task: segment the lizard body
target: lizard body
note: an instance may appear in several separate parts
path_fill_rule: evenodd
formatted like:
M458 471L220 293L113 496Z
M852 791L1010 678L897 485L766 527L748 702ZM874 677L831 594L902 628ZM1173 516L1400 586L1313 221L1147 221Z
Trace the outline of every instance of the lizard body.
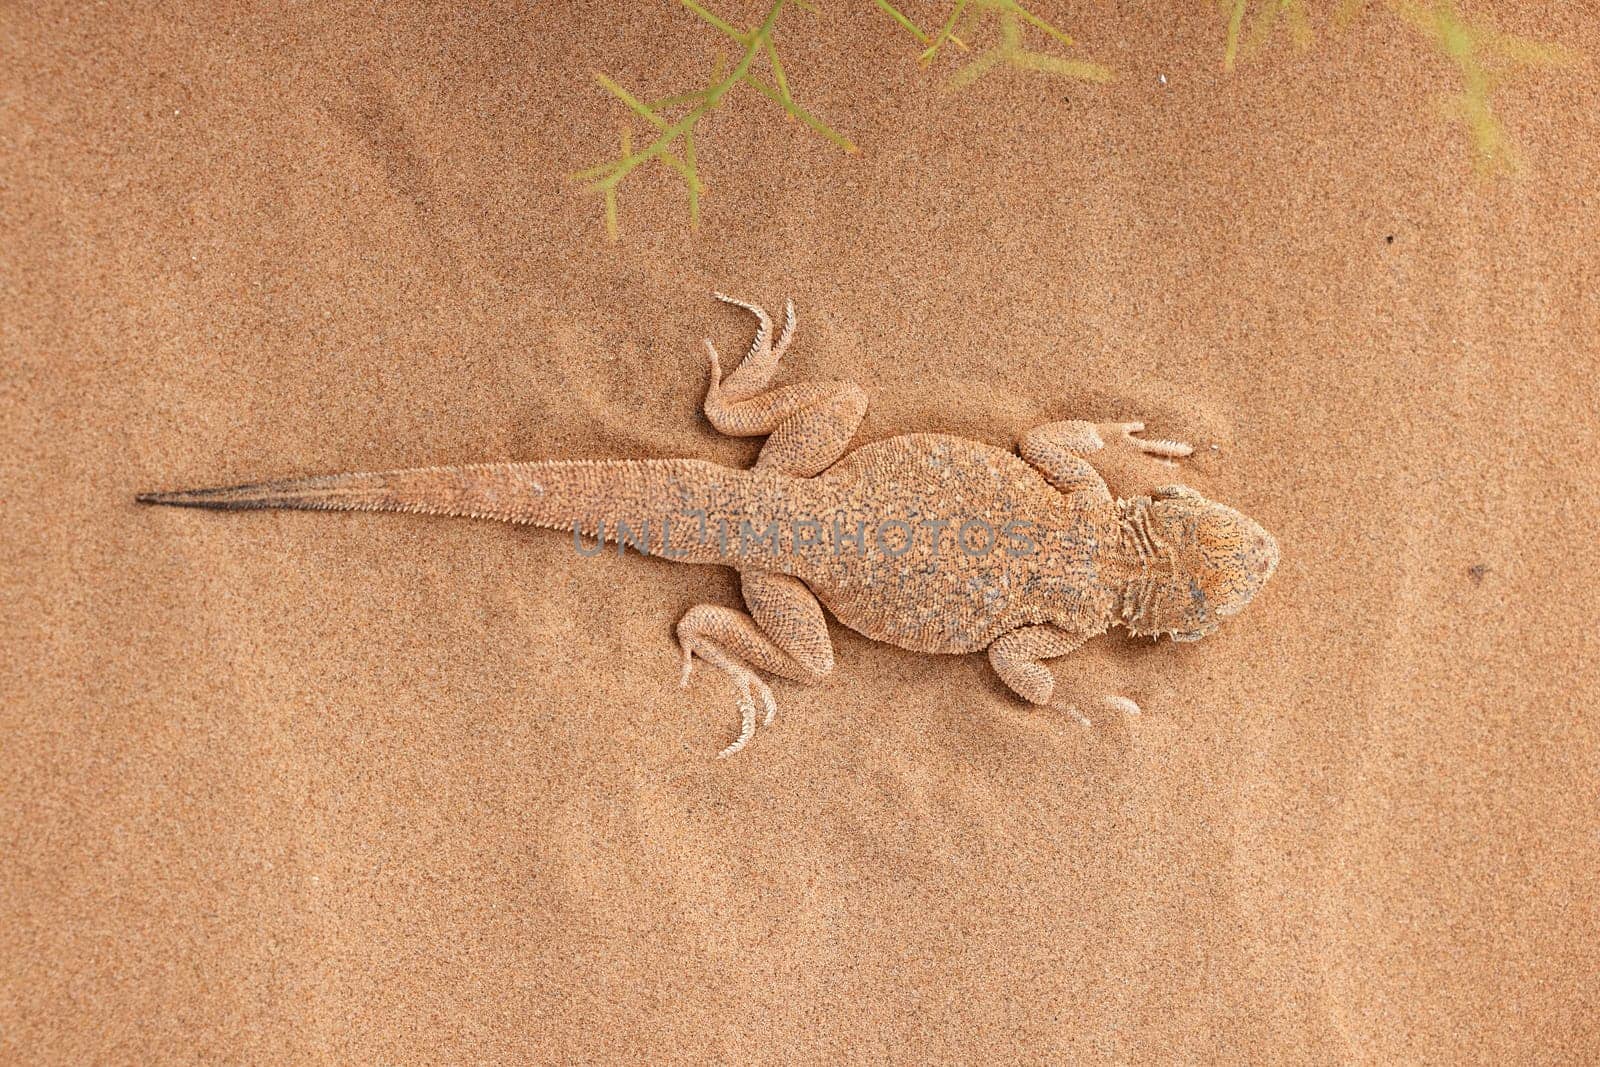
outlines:
M770 435L753 469L739 470L690 459L522 462L356 473L140 496L140 502L217 509L281 508L409 512L482 518L567 530L687 562L737 568L749 614L709 603L690 608L677 627L686 684L696 657L722 669L734 684L743 718L741 734L722 754L737 752L753 735L759 705L770 723L776 703L756 669L808 682L826 675L834 665L823 605L844 625L872 638L926 653L987 652L1000 677L1026 701L1049 703L1055 680L1042 660L1065 654L1115 625L1152 637L1199 639L1247 603L1275 569L1279 550L1270 535L1252 520L1181 485L1160 486L1149 497L1115 500L1085 456L1105 447L1105 437L1158 458L1188 455L1188 445L1134 437L1142 424L1049 423L1025 434L1017 453L940 433L903 435L845 451L866 410L866 395L851 382L767 387L795 328L792 304L775 344L769 318L759 307L723 298L753 312L762 325L747 357L725 380L709 340L711 379L704 410L718 430L739 436Z

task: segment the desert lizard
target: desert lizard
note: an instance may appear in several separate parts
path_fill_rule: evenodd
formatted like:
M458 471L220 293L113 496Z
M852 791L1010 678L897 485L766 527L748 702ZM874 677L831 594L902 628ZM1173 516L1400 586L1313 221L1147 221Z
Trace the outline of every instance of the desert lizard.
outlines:
M719 668L733 684L742 720L740 734L720 755L737 753L776 714L773 694L757 670L810 683L830 674L835 658L822 608L865 636L929 654L985 651L999 677L1024 701L1049 704L1055 679L1043 661L1065 655L1114 626L1155 638L1195 641L1244 608L1279 562L1276 541L1255 521L1180 484L1162 485L1147 496L1116 500L1087 459L1107 442L1167 460L1191 454L1185 443L1140 439L1141 423L1051 422L1024 433L1016 453L956 436L911 433L847 449L866 412L867 396L856 383L839 381L768 387L796 328L792 301L779 333L762 308L717 294L758 318L757 336L741 364L724 378L716 348L707 340L711 378L702 409L714 427L733 437L768 435L753 469L740 470L692 459L511 462L343 474L138 496L142 503L221 509L273 508L408 512L493 519L563 530L677 559L736 568L748 613L713 603L691 607L676 626L685 686L697 658ZM1109 698L1111 705L1137 710L1126 698Z

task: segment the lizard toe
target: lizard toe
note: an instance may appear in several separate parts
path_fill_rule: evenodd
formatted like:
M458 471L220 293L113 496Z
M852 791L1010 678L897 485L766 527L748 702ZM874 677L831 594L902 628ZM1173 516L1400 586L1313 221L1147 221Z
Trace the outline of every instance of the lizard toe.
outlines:
M1174 465L1173 460L1191 455L1194 451L1193 446L1185 442L1173 439L1147 439L1136 436L1146 428L1142 420L1129 422L1104 424L1097 429L1110 432L1101 434L1107 437L1114 437L1125 445L1144 455L1152 457L1168 465Z
M749 695L742 695L738 703L738 707L741 714L741 729L738 737L718 754L718 759L728 758L743 749L753 736L756 726L756 709L754 700Z
M1175 460L1192 455L1194 451L1193 445L1173 439L1151 439L1135 438L1130 436L1128 440L1142 453L1155 458L1170 466L1176 466Z
M775 718L777 711L775 699L769 687L763 682L759 681L755 684L759 687L759 693L764 712L761 722L762 727L771 726Z
M1129 697L1115 694L1107 694L1100 699L1102 704L1108 708L1128 715L1137 716L1141 714L1141 709L1138 703Z

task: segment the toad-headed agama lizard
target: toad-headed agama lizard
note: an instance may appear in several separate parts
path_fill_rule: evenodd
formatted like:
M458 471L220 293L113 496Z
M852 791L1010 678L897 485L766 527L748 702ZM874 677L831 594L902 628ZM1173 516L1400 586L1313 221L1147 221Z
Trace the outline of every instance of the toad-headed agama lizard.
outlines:
M754 314L761 324L747 357L726 379L709 339L710 380L703 411L720 433L768 437L753 468L740 470L692 459L517 462L353 473L138 496L143 503L219 509L269 508L409 512L494 519L582 533L675 559L736 568L748 613L709 603L690 608L677 625L685 685L696 657L724 671L736 691L743 729L721 755L736 753L776 713L773 695L757 670L809 683L832 671L834 656L822 605L843 624L869 637L928 654L986 651L998 676L1024 701L1048 704L1055 680L1043 660L1065 655L1116 624L1145 637L1198 640L1245 606L1271 575L1279 559L1276 541L1256 522L1181 485L1162 485L1147 496L1116 500L1086 457L1111 444L1165 459L1190 454L1189 445L1136 438L1142 423L1051 422L1025 433L1016 453L955 436L911 433L846 450L868 407L863 389L847 381L768 386L795 332L792 302L777 338L761 308L720 296Z

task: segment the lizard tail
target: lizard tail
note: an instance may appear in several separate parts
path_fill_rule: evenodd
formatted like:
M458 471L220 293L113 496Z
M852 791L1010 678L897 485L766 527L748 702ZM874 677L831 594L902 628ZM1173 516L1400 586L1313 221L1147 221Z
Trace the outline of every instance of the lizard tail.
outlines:
M542 465L532 463L409 469L327 475L183 491L142 493L134 499L143 504L225 510L278 509L356 511L387 511L492 518L516 521L528 507L522 496L538 492L539 481L532 470Z
M139 494L135 499L143 504L227 510L271 509L400 512L490 519L603 536L614 541L620 523L636 531L658 527L662 517L675 509L696 506L703 497L704 485L733 482L746 474L698 460L615 460L611 461L545 461L420 468L320 476L204 489Z

